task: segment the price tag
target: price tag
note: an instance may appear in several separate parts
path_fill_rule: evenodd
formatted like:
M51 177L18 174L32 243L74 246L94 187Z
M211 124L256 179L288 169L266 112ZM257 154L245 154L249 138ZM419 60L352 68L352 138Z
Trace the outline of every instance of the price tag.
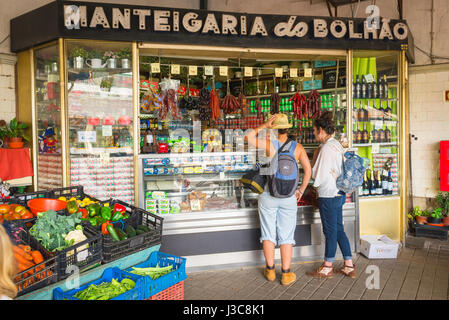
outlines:
M367 83L371 83L375 81L375 80L372 74L366 74L368 75L364 75L365 80Z
M379 153L380 145L378 143L374 143L372 146L372 152L373 154L378 153Z
M78 143L96 143L97 139L96 136L96 131L79 131L77 132L78 138Z
M374 124L376 130L382 129L383 125L383 122L379 120L376 120Z
M196 76L197 74L197 66L189 66L189 75L192 76Z
M219 69L219 74L220 76L224 76L227 77L228 75L228 67L226 66L220 66Z
M282 77L283 75L283 68L275 68L275 77Z
M180 74L180 65L176 64L172 64L174 65L171 65L171 74L175 74L176 75Z
M251 67L244 67L244 76L247 77L252 77L253 75L253 68Z
M112 125L103 125L102 128L102 136L105 137L111 137L112 135Z
M191 210L194 211L200 211L201 209L201 203L199 199L193 199L195 200L190 200Z
M78 253L77 256L77 261L80 262L86 260L88 256L88 250L83 250L83 251Z
M213 76L214 71L213 66L204 66L204 74L207 76Z
M151 73L160 73L160 63L152 63L150 64L151 68Z
M297 78L298 76L298 69L296 68L290 68L290 77L293 78Z
M304 77L307 78L311 78L312 76L312 70L311 68L308 68L304 69Z

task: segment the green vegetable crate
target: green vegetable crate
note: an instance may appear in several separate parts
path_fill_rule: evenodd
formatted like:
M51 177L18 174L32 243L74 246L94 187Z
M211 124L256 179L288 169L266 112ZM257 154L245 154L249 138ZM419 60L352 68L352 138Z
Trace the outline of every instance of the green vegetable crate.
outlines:
M131 216L127 219L118 221L112 223L115 233L113 234L103 234L102 249L102 262L107 263L119 259L123 257L150 247L161 243L162 233L163 218L131 205L119 200L112 200L110 204L111 208L116 203L125 207L127 213Z
M74 296L80 296L80 292L85 291L85 293L82 300L141 300L143 296L144 278L137 275L125 272L116 267L114 268L106 268L101 278L83 285L78 289L74 289L64 292L59 288L54 289L53 294L53 300L81 300ZM118 285L123 283L123 279L128 279L127 285L134 283L134 287L124 292L122 291L127 289L123 289ZM89 292L89 287L92 288L97 287L100 288L95 291L91 289L92 293ZM100 286L104 286L103 290Z
M36 240L39 251L47 256L56 257L57 267L58 281L60 281L67 278L75 271L72 266L76 266L81 271L90 266L101 262L102 252L102 240L101 233L94 229L88 226L83 226L83 232L87 239L74 245L59 251L51 252L46 249L40 242Z
M187 279L185 268L186 264L186 258L172 255L157 251L150 254L149 259L139 264L125 270L130 273L135 272L139 274L143 274L140 272L144 272L149 275L144 277L144 286L143 299L146 300L176 284ZM164 274L163 269L171 266L169 273Z
M41 252L43 256L44 261L28 269L18 273L15 277L14 280L18 290L17 296L21 296L31 292L42 288L57 282L58 272L56 258L57 257L49 255L45 252ZM29 245L33 251L39 249L39 243L27 233L22 231L18 233L18 241L15 241L15 245L23 244L25 245Z

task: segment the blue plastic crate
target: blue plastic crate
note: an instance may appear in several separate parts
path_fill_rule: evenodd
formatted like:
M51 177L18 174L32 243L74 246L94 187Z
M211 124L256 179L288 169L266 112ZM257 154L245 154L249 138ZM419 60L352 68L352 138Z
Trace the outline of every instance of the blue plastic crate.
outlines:
M66 292L63 292L61 288L54 289L53 294L53 300L80 300L74 297L75 294L85 289L92 284L98 285L104 282L111 282L113 278L120 282L122 279L127 278L133 280L136 284L134 288L118 296L109 300L142 300L143 295L144 283L144 277L133 274L123 271L116 267L112 268L106 268L101 278L83 285L78 289L73 289Z
M185 272L186 259L181 257L168 254L157 251L150 254L150 256L148 260L139 264L133 267L142 268L155 267L159 264L159 267L166 267L173 264L173 268L171 272L154 280L150 276L144 277L144 281L143 300L147 299L156 294L174 285L183 280L187 279L186 270ZM133 270L132 267L125 270L125 271L129 272Z

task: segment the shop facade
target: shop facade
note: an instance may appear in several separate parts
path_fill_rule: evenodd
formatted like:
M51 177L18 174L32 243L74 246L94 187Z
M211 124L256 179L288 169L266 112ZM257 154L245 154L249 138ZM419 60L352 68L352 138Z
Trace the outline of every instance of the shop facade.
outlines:
M297 94L312 99L312 94L318 94L321 104L320 109L332 111L338 127L337 138L364 158L369 169L366 182L359 192L348 196L344 209L344 224L354 252L358 252L359 236L365 234L385 234L396 240L402 240L406 230L407 161L407 59L414 59L407 51L411 37L405 21L383 20L375 30L363 19L262 15L91 3L57 1L11 21L11 49L18 54L18 120L33 123L34 190L83 185L86 193L100 199L117 198L165 217L161 250L188 257L190 268L209 268L215 265L260 263L264 259L261 249L256 195L243 188L238 179L260 161L257 150L249 149L243 142L245 131L262 124L273 112L286 112L294 125L289 134L302 143L311 157L316 146L311 131L312 116L300 116L294 113L294 101L288 101ZM294 260L307 260L319 258L324 248L319 212L307 202L299 203ZM228 99L233 94L238 105Z

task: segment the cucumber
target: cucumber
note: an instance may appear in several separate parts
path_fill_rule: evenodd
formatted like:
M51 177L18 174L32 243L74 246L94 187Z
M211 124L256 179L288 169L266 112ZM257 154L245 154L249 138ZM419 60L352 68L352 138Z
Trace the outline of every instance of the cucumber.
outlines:
M136 235L140 235L145 233L147 232L141 229L137 229L136 231Z
M120 228L114 228L121 241L128 239L128 237L126 233Z
M115 241L120 241L120 239L116 232L116 230L112 225L108 225L107 228L108 231L114 242Z
M125 228L125 232L127 233L128 237L129 238L133 237L137 235L136 231L132 226L128 224Z
M139 229L144 231L145 232L149 232L150 230L150 228L144 225L139 225L137 228L138 231Z

